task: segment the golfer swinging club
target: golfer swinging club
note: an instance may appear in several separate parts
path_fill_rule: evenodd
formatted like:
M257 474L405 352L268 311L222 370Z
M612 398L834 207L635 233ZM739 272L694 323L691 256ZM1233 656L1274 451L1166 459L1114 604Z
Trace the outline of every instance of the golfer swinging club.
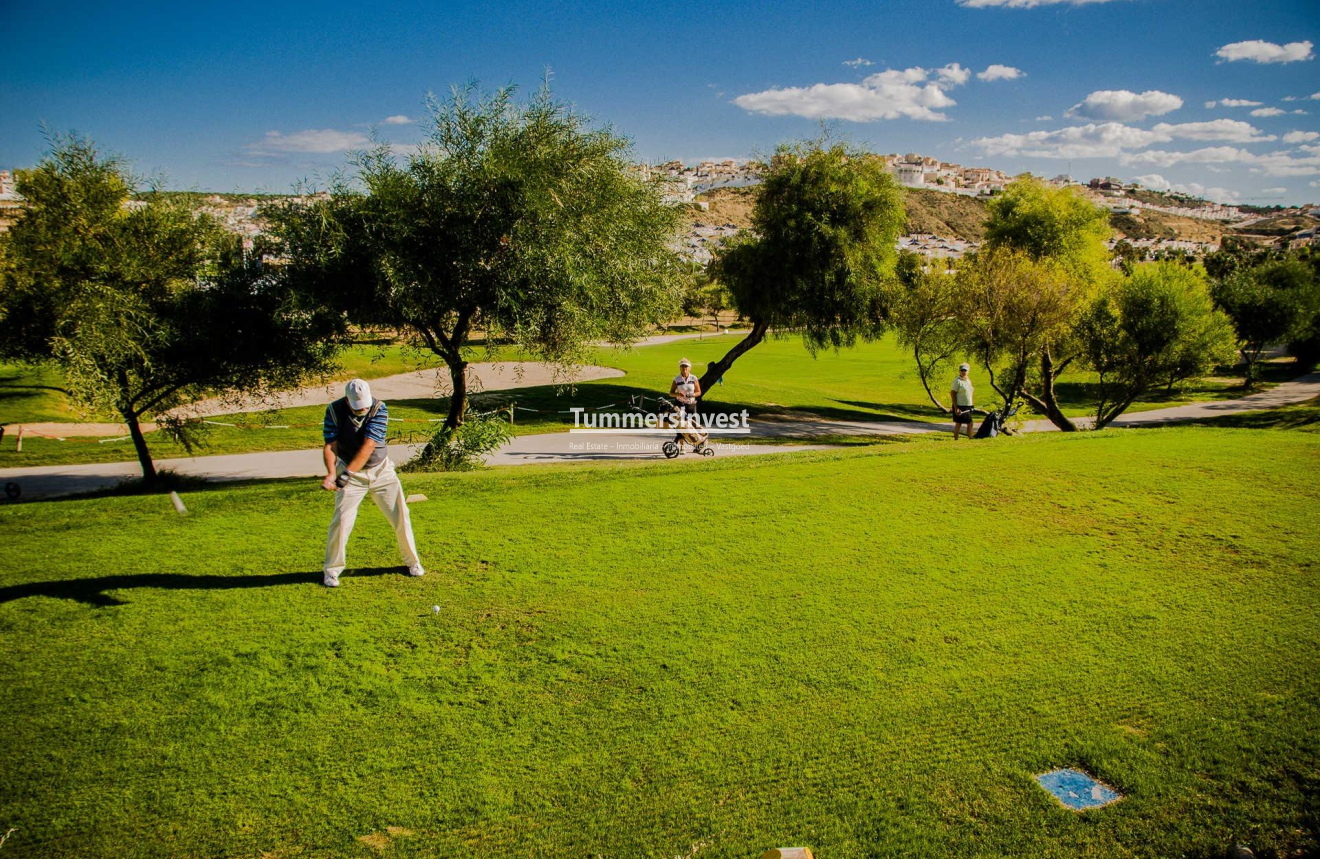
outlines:
M954 425L954 441L958 439L960 427L965 425L967 437L970 441L972 437L974 398L974 387L969 377L970 365L966 363L962 363L959 368L959 375L953 381L951 389L952 410Z
M388 455L386 436L388 413L385 403L373 398L367 382L356 378L347 384L344 397L334 401L327 408L323 426L324 458L327 473L321 488L336 493L335 509L329 527L323 570L325 587L337 587L346 563L346 546L363 498L368 492L394 529L400 553L410 575L420 577L425 573L417 554L409 514L400 480Z

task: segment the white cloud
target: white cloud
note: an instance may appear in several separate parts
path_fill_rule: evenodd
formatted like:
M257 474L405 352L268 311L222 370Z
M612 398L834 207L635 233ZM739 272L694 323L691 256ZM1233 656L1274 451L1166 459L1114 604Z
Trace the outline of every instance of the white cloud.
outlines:
M1154 90L1139 94L1124 90L1102 90L1090 93L1084 100L1067 111L1064 116L1099 120L1136 121L1151 116L1161 115L1180 108L1184 101L1178 96Z
M1251 111L1250 115L1254 117L1270 117L1284 115L1286 111L1273 107L1263 107Z
M1307 143L1315 140L1320 139L1320 132L1312 131L1294 131L1286 133L1282 138L1282 142L1290 144L1301 143Z
M252 153L265 155L295 153L326 154L342 152L370 145L370 139L358 132L349 132L330 129L309 129L288 134L277 131L267 132L263 139L246 147Z
M1320 174L1320 147L1315 147L1317 154L1302 155L1281 151L1258 155L1244 149L1226 146L1204 148L1188 152L1174 152L1162 150L1148 150L1140 152L1119 154L1119 161L1126 166L1143 165L1167 167L1179 164L1240 164L1248 166L1252 172L1278 177L1314 175Z
M1300 109L1293 109L1290 113L1294 115L1310 115L1307 111Z
M1298 96L1286 96L1281 99L1285 102L1290 102L1298 100Z
M903 117L927 121L944 121L949 117L941 111L956 104L945 90L966 81L971 72L955 63L933 70L916 67L900 70L887 70L870 75L860 83L816 84L809 87L774 88L760 92L741 95L733 100L735 104L751 112L776 116L792 115L814 119L842 119L862 122Z
M1052 121L1053 117L1049 115L1036 116L1035 121Z
M873 62L867 59L860 57L852 60L844 61L843 65L856 68L874 65Z
M1157 174L1149 174L1135 177L1135 181L1147 188L1156 191L1166 191L1170 190L1172 186L1170 182L1161 175Z
M1175 184L1171 190L1181 193L1221 203L1232 203L1240 200L1240 193L1219 187L1207 187L1197 183Z
M1251 40L1229 44L1221 47L1215 54L1223 62L1248 61L1260 63L1287 63L1314 59L1313 44L1309 41L1292 42L1285 45L1281 45L1261 40Z
M1166 167L1184 163L1198 163L1202 164L1247 162L1257 157L1247 150L1226 146L1209 147L1187 152L1178 152L1162 150L1150 150L1134 153L1126 153L1119 156L1121 163L1127 166L1138 165L1146 165Z
M1042 157L1058 159L1116 157L1126 150L1139 149L1155 143L1167 142L1173 139L1167 135L1135 128L1117 122L1093 123L1050 131L1037 131L1024 134L1010 134L976 139L972 142L990 155Z
M941 82L949 86L955 86L965 84L969 79L971 74L970 70L963 67L959 64L955 62L947 65L936 70L935 73Z
M981 72L977 73L977 78L986 82L998 80L1014 80L1025 76L1024 72L1017 68L1000 64L991 64L986 69Z
M1309 100L1313 100L1320 101L1320 92L1317 92L1305 97Z
M1243 99L1222 99L1218 101L1209 101L1205 103L1205 107L1209 109L1213 108L1217 105L1224 107L1251 107L1260 106L1263 102Z
M1097 3L1111 2L1108 0L957 0L958 5L969 8L999 8L1027 9L1042 6L1067 4L1072 5L1086 5Z
M1287 194L1288 189L1284 187L1274 187L1272 188L1267 188L1263 189L1258 193L1262 196L1282 196Z
M1159 123L1152 127L1151 132L1167 135L1171 138L1204 141L1222 141L1240 143L1271 141L1277 139L1275 135L1266 135L1249 123L1243 121L1227 119L1219 119L1210 121L1173 124Z
M392 115L387 117L383 120L383 124L388 125L402 125L411 124L416 121L405 115Z
M1042 157L1059 159L1117 157L1125 152L1180 139L1199 141L1222 141L1234 143L1264 142L1278 139L1272 135L1265 135L1247 122L1225 119L1211 121L1175 124L1159 123L1147 131L1120 123L1091 123L1050 131L1037 131L1024 134L1009 134L977 139L972 142L991 155Z

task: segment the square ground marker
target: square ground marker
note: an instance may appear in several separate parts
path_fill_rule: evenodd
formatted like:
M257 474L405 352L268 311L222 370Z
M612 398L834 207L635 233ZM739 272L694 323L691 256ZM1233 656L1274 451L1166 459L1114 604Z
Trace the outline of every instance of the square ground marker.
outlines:
M1122 795L1083 772L1073 769L1058 769L1034 777L1038 784L1062 803L1067 809L1081 811L1102 807L1121 799Z

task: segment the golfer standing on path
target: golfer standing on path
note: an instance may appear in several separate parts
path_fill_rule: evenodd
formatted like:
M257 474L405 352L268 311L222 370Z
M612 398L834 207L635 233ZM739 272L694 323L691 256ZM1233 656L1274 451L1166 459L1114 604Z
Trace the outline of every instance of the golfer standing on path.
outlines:
M959 368L959 375L954 380L950 391L952 402L952 410L954 425L954 437L955 442L959 436L960 428L965 425L968 440L972 439L972 434L974 399L974 387L969 377L970 365L966 363L962 363Z
M327 473L321 488L336 493L335 508L329 528L323 570L325 587L337 587L346 563L346 545L354 525L359 505L368 493L393 527L401 556L411 576L423 576L425 572L418 557L408 511L400 480L388 455L386 436L388 413L385 403L372 397L368 384L359 378L347 383L344 396L327 406L323 428L324 456Z

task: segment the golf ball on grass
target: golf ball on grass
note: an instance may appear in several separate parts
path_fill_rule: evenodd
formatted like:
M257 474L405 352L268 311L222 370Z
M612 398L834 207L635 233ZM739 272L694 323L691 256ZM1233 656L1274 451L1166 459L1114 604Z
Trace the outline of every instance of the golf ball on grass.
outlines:
M437 605L433 605L432 609L434 614L435 612L437 615L440 611L440 607Z

